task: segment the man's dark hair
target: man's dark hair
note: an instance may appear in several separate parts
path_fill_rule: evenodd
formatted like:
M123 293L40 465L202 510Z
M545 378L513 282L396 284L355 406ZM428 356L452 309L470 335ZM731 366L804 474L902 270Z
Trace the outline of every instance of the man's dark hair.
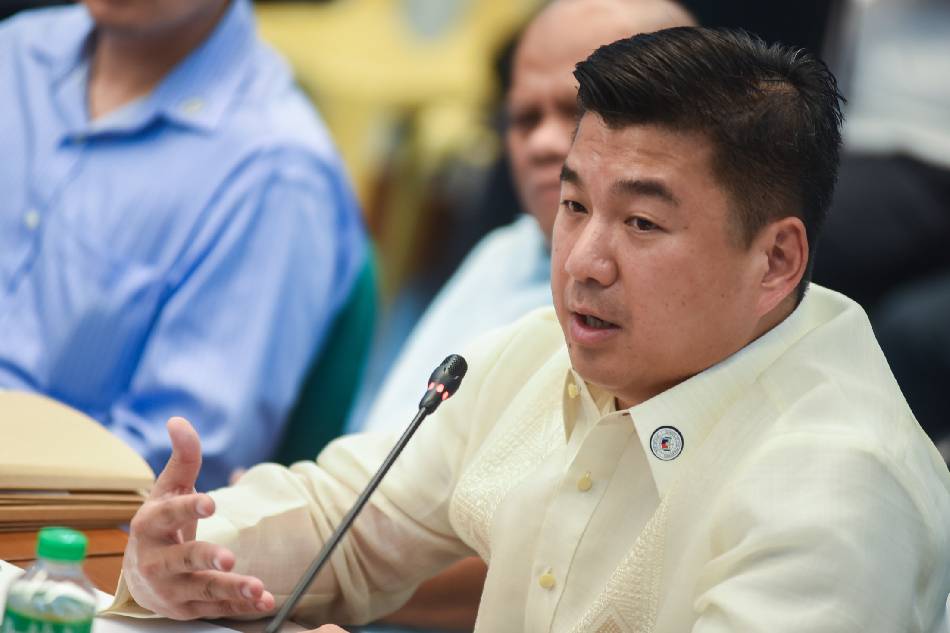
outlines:
M678 27L632 37L601 47L575 67L581 112L597 113L612 129L635 124L655 124L705 135L713 145L713 172L735 203L734 216L741 240L747 247L766 223L793 215L803 219L809 245L809 259L796 299L801 302L811 276L817 236L831 202L839 159L841 112L836 80L823 62L802 50L771 44L743 31L694 27Z

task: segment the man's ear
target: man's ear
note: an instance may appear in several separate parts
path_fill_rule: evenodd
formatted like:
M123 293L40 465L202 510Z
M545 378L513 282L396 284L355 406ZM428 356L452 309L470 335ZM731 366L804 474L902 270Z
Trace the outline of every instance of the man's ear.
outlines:
M755 249L764 255L766 264L764 272L760 280L759 311L763 316L771 311L788 297L793 296L800 281L805 273L809 254L809 248L806 231L802 219L790 216L775 221L766 226L756 239Z

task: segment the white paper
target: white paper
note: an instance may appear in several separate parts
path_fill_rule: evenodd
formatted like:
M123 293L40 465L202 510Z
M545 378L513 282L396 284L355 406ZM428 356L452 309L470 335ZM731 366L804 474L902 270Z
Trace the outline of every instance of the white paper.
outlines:
M10 583L22 574L23 570L5 561L0 560L0 612L1 614L5 605L6 597Z

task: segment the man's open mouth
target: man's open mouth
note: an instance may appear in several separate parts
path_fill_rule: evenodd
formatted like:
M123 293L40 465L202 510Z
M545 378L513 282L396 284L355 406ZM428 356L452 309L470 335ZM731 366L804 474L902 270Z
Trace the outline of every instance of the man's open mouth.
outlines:
M576 313L575 314L585 326L596 329L605 329L618 328L619 326L613 323L588 314Z

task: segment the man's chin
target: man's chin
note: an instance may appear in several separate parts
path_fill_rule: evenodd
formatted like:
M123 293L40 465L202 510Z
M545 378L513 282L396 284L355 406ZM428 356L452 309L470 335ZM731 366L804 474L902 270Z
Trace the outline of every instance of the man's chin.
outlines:
M144 33L148 32L147 27L143 27L141 19L137 16L129 12L113 11L106 11L96 12L89 11L99 33L107 33L111 36L115 37L132 38L139 37Z
M608 356L609 350L594 350L581 347L575 344L568 344L569 354L573 369L588 383L612 392L616 389L616 372L610 370L610 365Z

